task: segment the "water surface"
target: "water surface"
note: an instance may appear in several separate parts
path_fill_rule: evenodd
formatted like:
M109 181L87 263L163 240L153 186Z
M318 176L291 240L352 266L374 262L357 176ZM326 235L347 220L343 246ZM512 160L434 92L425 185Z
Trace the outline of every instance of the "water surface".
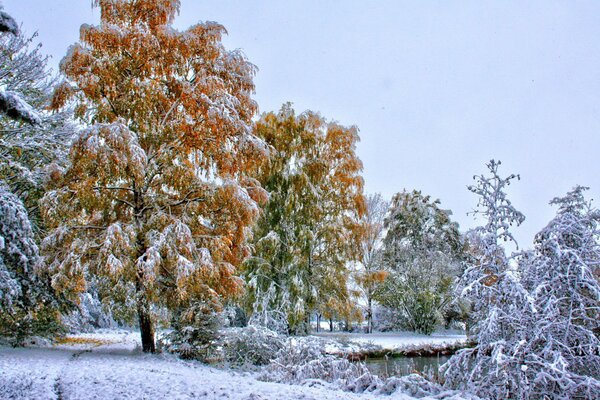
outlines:
M365 361L367 368L373 373L381 377L398 376L405 376L415 372L426 375L431 374L437 375L439 367L448 360L451 356L425 356L421 357L404 357L370 358Z

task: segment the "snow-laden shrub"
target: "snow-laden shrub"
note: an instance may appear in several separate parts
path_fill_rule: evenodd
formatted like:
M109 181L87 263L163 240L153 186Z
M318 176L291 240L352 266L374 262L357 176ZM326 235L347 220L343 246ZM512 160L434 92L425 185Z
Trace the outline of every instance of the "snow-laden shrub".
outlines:
M323 340L313 337L304 338L290 338L287 343L276 355L269 365L259 375L260 380L296 384L303 384L316 381L334 383L341 388L348 391L361 392L374 389L382 383L377 376L371 374L364 364L350 362L346 359L325 354Z
M276 355L269 365L264 368L257 378L264 381L290 384L332 386L348 392L361 393L366 392L378 395L388 395L396 393L406 394L416 398L432 396L439 399L462 398L476 398L474 397L458 397L460 392L444 390L440 385L416 374L400 377L394 377L383 379L371 373L363 363L357 363L325 353L325 343L322 339L313 337L306 337L302 338L290 338L286 344Z
M218 342L223 352L223 358L226 363L237 366L260 365L267 365L273 358L284 346L284 341L283 337L264 327L251 325L243 328L231 328L223 331Z
M179 315L173 318L174 322L174 330L160 339L159 347L167 351L178 355L184 359L194 359L204 361L211 361L218 357L215 344L218 338L218 330L223 324L223 318L222 314L216 311L213 305L205 302L198 302L190 307Z
M410 375L399 377L391 377L383 381L377 390L378 394L390 395L396 392L400 392L417 398L435 395L438 395L442 390L440 386L428 380L422 376L417 374L410 374Z

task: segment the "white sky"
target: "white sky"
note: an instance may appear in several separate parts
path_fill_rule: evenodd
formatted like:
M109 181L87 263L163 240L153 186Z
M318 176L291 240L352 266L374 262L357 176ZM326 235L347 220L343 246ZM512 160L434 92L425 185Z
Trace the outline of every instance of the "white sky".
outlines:
M600 1L456 1L452 2L320 0L268 1L232 0L182 0L181 14L174 24L181 30L199 21L212 20L223 24L230 33L224 42L228 48L241 48L260 70L255 80L260 111L277 110L285 101L292 101L297 111L311 109L347 125L358 125L362 140L357 151L365 165L366 192L381 192L388 198L401 189L418 189L441 200L443 207L451 209L463 230L474 225L473 218L465 215L476 205L476 198L465 187L472 182L472 175L485 172L485 162L492 158L502 160L504 174L520 173L522 180L511 186L512 201L528 218L515 232L521 246L529 247L534 234L548 222L555 212L547 203L553 197L562 195L575 184L591 186L590 197L598 197L600 186L600 39ZM69 45L77 40L81 23L97 23L100 10L91 10L91 0L3 0L4 8L30 33L37 30L45 52L53 56L51 64L56 67Z

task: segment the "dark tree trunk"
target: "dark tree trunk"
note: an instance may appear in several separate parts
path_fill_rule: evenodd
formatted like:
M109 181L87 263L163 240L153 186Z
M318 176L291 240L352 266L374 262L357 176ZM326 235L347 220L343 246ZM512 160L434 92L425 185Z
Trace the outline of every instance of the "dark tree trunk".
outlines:
M148 353L155 353L156 349L155 342L154 328L153 324L152 319L149 313L144 309L146 307L138 305L138 309L139 321L142 344L142 348L143 352Z
M150 306L144 289L143 280L143 272L138 270L136 279L137 308L139 323L139 325L142 343L142 350L146 353L153 353L156 351L155 342L154 328L150 310Z
M322 317L321 314L317 313L316 318L317 325L316 327L316 331L317 333L320 332L320 328L321 318Z
M333 319L330 318L329 321L330 332L333 332Z
M344 330L347 332L351 332L352 329L350 320L347 317L344 322Z
M135 284L137 300L137 308L142 345L143 352L148 353L156 353L154 328L145 286L145 276L142 267L137 267ZM132 185L134 195L135 213L135 219L137 231L137 258L136 262L145 261L145 257L146 249L144 237L142 232L143 220L143 214L144 207L142 195L136 186L134 181Z

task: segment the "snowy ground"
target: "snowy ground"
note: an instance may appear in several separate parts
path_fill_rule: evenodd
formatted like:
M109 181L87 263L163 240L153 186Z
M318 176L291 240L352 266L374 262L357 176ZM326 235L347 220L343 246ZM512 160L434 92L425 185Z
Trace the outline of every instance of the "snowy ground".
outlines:
M169 355L145 355L140 352L139 333L123 331L110 331L99 333L77 335L64 344L18 349L0 346L0 399L7 399L177 399L238 399L248 400L271 399L374 399L378 398L395 399L411 399L407 396L399 393L388 396L376 396L370 393L358 394L344 392L325 387L296 386L258 381L251 375L212 368L198 362L186 362Z
M387 332L383 333L377 332L370 334L354 333L324 332L313 335L334 341L340 344L339 348L336 343L330 342L327 347L327 352L336 353L340 351L358 351L377 348L384 350L395 351L404 349L430 345L452 345L466 342L466 336L460 332L452 331L434 333L431 336L418 334L413 332Z

